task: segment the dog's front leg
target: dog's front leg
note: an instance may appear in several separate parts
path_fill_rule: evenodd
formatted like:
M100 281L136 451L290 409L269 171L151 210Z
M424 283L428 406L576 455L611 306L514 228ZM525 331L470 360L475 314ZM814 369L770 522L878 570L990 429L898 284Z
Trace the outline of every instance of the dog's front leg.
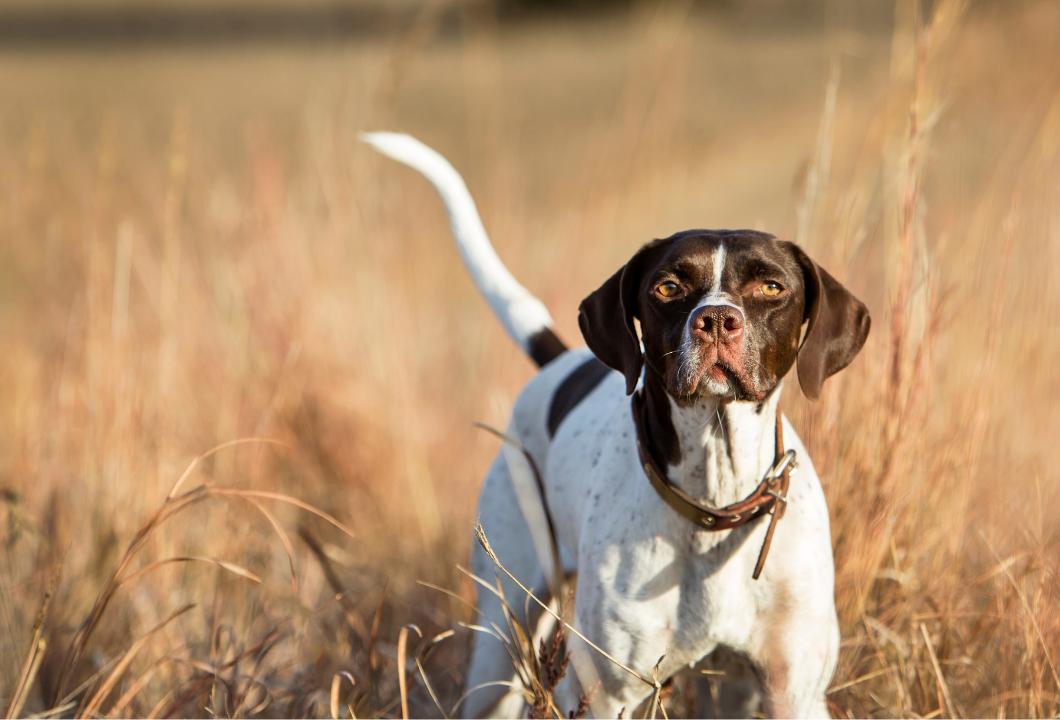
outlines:
M621 711L628 719L652 694L652 685L645 680L651 675L653 665L667 653L667 633L649 631L639 625L637 620L654 617L653 608L641 604L631 607L628 602L615 604L607 582L588 571L579 576L575 605L575 627L597 647L591 647L585 640L568 631L567 644L570 655L569 669L555 692L558 707L566 714L585 706L593 718L616 718ZM603 564L595 558L588 562L584 557L585 567L600 569Z
M591 648L582 640L569 634L567 642L570 654L570 663L567 672L553 693L559 709L566 715L586 709L591 717L600 718L631 717L634 710L650 697L651 689L649 685L617 667L614 663L603 656L598 649Z
M771 717L830 717L824 696L833 675L838 656L839 634L834 608L824 602L820 608L805 607L782 618L774 618L760 638L759 647L753 659L764 675L766 710Z

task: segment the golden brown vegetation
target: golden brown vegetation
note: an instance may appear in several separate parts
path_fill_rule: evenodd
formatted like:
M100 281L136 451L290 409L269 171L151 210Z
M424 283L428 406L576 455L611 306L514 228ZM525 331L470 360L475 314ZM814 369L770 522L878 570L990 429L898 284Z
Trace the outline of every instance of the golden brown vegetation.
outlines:
M1060 712L1060 501L1054 443L1060 423L1060 287L1055 278L1060 261L1060 8L1050 2L938 8L926 18L901 1L896 8L836 3L809 18L666 3L577 24L502 25L479 6L440 29L430 8L394 37L317 46L8 53L1 56L0 191L0 492L0 708L12 713L123 715L394 715L447 713L460 694L472 584L455 568L468 554L477 484L498 442L471 422L503 426L514 395L534 370L501 333L457 263L438 202L424 182L356 144L359 129L408 129L443 151L464 171L503 258L556 314L563 337L576 341L575 303L645 240L688 226L752 226L796 239L871 305L875 329L864 354L811 405L789 386L785 403L815 459L831 503L843 645L829 705L840 716L1053 716ZM537 708L562 660L548 650L525 661L543 675L531 689Z

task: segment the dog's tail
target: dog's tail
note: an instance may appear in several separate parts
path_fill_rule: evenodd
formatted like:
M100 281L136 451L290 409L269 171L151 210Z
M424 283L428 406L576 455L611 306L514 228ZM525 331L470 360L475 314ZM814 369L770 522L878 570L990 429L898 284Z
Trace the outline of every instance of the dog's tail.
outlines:
M373 132L361 134L361 139L383 154L409 166L423 174L435 187L448 211L451 229L462 259L474 282L489 303L510 336L522 347L538 366L543 366L568 349L553 331L553 321L545 306L514 278L495 253L471 196L461 176L443 156L409 135L389 132Z

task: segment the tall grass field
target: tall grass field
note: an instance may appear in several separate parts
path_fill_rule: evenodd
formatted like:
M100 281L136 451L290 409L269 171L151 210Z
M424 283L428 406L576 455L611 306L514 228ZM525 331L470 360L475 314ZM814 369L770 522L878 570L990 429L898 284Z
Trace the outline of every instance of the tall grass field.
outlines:
M1057 717L1060 705L1060 4L1048 0L1009 2L645 3L574 17L499 14L490 3L416 3L384 32L313 41L0 48L0 712L15 716L453 716L472 639L474 582L463 570L473 538L477 489L500 441L474 424L503 428L515 396L535 370L505 336L458 262L442 206L424 180L357 142L361 130L409 131L447 155L466 177L499 253L516 276L551 308L561 337L578 346L576 304L645 242L690 227L753 227L796 241L870 306L874 328L864 352L811 404L790 381L782 403L812 454L830 503L842 645L828 706L837 717ZM534 711L547 713L548 677L563 661L513 636ZM665 687L659 716L687 713L690 679Z

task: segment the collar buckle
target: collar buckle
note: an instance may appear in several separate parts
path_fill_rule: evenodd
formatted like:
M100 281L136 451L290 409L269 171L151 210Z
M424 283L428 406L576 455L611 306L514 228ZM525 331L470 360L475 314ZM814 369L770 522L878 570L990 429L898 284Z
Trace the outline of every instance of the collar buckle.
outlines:
M795 449L789 447L776 461L766 474L764 479L771 485L782 478L786 472L794 471L797 467L797 454Z

